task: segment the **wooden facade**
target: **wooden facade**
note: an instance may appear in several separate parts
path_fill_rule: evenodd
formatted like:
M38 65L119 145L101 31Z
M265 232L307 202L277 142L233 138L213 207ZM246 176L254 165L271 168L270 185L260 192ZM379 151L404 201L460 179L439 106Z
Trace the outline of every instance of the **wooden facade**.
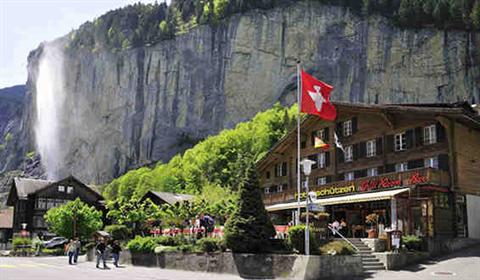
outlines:
M14 178L7 202L7 205L14 207L13 227L13 231L17 232L23 229L23 225L26 225L26 230L35 234L41 233L43 234L47 233L48 228L43 217L48 210L78 198L89 205L93 206L99 210L104 210L104 202L103 198L99 193L72 176L59 181L50 181L20 178Z
M463 235L455 225L457 212L463 212L456 204L457 197L467 194L480 196L480 188L478 184L480 178L480 118L475 110L466 103L450 104L388 105L362 105L343 103L336 103L338 114L336 122L327 122L315 116L307 116L301 123L301 158L308 158L315 161L309 180L309 188L323 197L348 195L354 193L381 191L386 188L365 188L366 182L386 181L387 188L409 187L418 194L417 200L426 199L421 207L428 208L429 213L422 209L422 216L428 216L431 236L444 236ZM267 206L276 204L296 201L297 193L296 128L279 141L257 165L264 191L264 201ZM314 136L320 136L329 148L314 148ZM335 133L346 152L335 146ZM408 179L417 176L422 179L408 185ZM390 180L400 184L388 184ZM446 193L447 197L445 202L442 195Z

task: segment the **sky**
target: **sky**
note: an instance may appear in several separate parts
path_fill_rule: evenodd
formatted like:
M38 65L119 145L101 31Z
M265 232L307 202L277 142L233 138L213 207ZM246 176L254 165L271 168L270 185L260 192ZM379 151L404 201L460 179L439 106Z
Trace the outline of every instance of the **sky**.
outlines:
M27 77L27 57L30 51L38 47L39 44L44 41L50 41L56 38L60 37L77 28L86 21L90 21L108 11L131 4L139 2L146 3L152 3L156 0L0 0L0 88L26 83ZM165 0L157 0L157 2L162 2Z

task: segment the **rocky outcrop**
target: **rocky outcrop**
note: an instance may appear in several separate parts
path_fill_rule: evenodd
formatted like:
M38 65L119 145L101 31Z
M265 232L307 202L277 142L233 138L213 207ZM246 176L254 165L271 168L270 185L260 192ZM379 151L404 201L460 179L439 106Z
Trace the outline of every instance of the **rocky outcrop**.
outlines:
M104 183L133 167L157 161L165 161L203 138L250 118L257 112L270 107L276 102L291 105L294 101L296 62L299 58L304 68L319 78L334 85L333 99L356 102L375 103L394 103L443 102L462 100L478 101L480 71L479 34L457 31L445 32L432 29L402 30L390 25L386 19L380 17L362 18L341 7L327 6L314 2L299 2L290 6L235 15L215 26L200 26L174 39L149 46L114 53L106 51L78 49L65 52L64 76L67 99L61 115L63 162L61 174L72 174L87 182ZM42 51L42 46L31 54L29 61L29 101L36 97L35 82L38 73L38 59ZM35 106L32 102L24 120L32 128ZM68 40L65 36L63 44L68 48Z

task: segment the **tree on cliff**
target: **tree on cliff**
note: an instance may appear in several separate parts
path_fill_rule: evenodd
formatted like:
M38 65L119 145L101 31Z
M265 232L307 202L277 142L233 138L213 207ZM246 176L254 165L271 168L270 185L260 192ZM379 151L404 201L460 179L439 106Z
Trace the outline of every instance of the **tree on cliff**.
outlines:
M263 202L255 169L252 168L247 171L248 180L240 187L239 194L238 208L234 212L228 219L225 228L225 237L226 244L233 252L246 253L255 253L267 251L270 243L270 239L274 236L275 232L273 225L268 215Z
M49 209L44 217L48 225L50 231L60 236L68 238L72 238L76 236L85 239L91 238L92 234L96 231L101 229L103 225L102 220L102 212L97 210L92 206L88 206L78 198L77 199L61 206Z

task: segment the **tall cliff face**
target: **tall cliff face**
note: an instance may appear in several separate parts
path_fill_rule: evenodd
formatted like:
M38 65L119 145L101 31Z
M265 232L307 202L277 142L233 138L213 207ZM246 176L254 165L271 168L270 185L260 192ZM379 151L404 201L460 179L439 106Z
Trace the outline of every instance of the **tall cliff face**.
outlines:
M136 166L159 160L165 161L201 139L249 118L279 101L287 105L294 102L293 92L295 85L296 59L300 59L304 68L319 78L336 86L332 99L356 102L375 103L402 103L468 100L478 101L480 76L479 33L447 32L427 29L412 31L398 29L389 25L387 20L379 17L364 19L350 13L348 9L301 2L291 6L236 15L216 26L201 26L172 40L145 47L114 53L105 51L95 52L82 49L65 51L63 85L66 96L60 116L62 130L60 144L62 165L59 175L72 174L87 182L106 182ZM43 46L31 54L29 61L29 99L35 100L38 62ZM29 113L24 118L31 128L34 124L35 104L31 102ZM62 45L68 44L68 39L64 37Z

